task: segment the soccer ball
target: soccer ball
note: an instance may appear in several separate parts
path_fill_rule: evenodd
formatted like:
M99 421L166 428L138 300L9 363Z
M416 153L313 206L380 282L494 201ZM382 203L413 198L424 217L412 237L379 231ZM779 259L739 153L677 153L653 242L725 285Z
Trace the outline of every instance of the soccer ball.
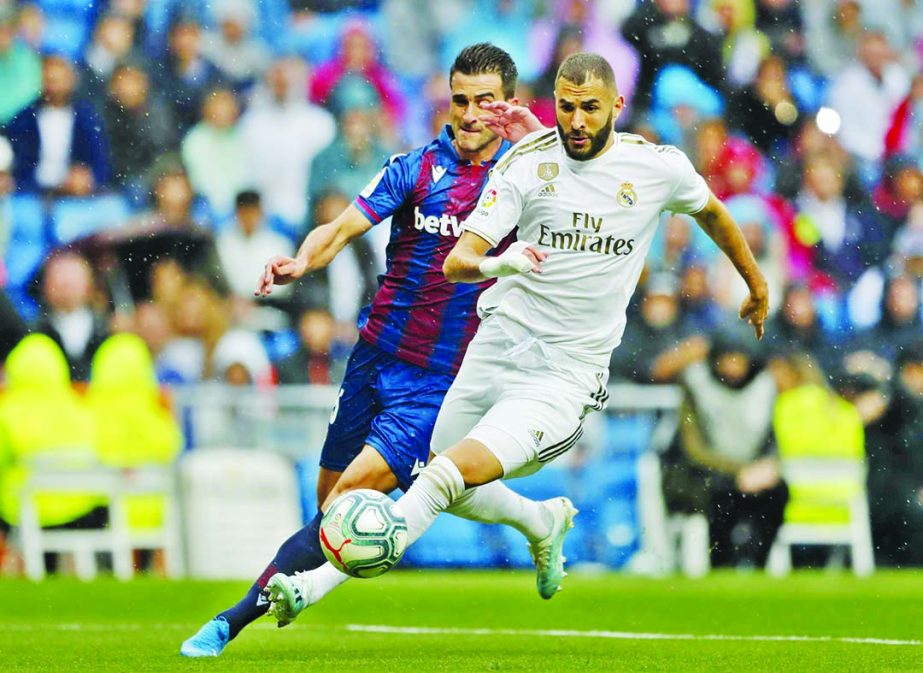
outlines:
M319 533L322 550L329 562L341 571L353 577L366 578L376 577L387 571L400 560L407 546L407 530L406 519L395 510L393 500L380 492L368 489L360 489L343 494L332 503L322 519Z

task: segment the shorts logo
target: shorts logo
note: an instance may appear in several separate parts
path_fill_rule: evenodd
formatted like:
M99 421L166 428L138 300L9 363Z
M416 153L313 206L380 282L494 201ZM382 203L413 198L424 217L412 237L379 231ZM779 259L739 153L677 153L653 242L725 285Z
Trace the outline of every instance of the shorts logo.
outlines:
M498 194L495 188L489 188L484 194L481 204L481 208L488 209L494 206L497 200Z
M538 165L537 172L538 177L546 181L550 181L556 178L559 173L559 164L552 162L546 162Z
M546 185L539 190L538 195L537 193L538 198L557 198L558 195L556 191L555 184L551 183Z
M529 434L536 448L539 448L541 445L541 441L545 433L541 430L530 429Z
M631 182L623 182L617 194L617 201L619 205L625 208L631 208L637 203L637 195Z

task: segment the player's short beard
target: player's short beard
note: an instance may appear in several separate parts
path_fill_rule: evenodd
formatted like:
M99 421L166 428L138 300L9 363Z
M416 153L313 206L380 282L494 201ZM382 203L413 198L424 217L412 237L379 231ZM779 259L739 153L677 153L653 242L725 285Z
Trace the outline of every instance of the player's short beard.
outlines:
M611 112L606 122L600 130L595 135L585 134L590 140L589 146L584 152L578 153L572 152L567 141L568 135L564 130L560 123L556 123L559 134L563 140L563 144L566 152L570 158L580 161L585 161L595 158L602 150L605 146L613 132L613 113Z

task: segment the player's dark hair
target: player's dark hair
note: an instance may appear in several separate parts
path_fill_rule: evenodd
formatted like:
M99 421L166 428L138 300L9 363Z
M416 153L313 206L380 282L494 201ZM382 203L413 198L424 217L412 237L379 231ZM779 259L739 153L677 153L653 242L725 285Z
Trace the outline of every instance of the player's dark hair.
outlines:
M514 97L518 74L516 66L510 55L504 50L489 43L477 43L466 47L459 52L450 70L450 80L456 72L466 75L475 75L489 73L500 75L505 98L510 98Z
M600 79L607 88L616 88L615 76L612 68L608 61L597 54L582 52L567 57L559 67L555 80L563 78L578 85L584 85L589 79L594 77Z

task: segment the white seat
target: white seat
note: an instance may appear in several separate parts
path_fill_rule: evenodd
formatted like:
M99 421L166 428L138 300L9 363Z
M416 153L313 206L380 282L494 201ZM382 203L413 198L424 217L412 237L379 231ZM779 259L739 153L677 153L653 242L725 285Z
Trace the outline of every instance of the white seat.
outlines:
M780 527L767 562L767 570L771 575L784 576L791 571L791 545L844 545L849 547L853 571L858 576L867 576L873 574L875 568L869 512L865 485L866 471L864 463L853 460L811 458L813 459L785 460L782 464L782 474L790 489L797 489L799 484L806 484L815 489L827 485L844 495L828 501L810 501L815 504L845 507L848 514L848 521L840 523L819 523L787 521Z
M303 526L296 474L292 462L280 454L254 449L209 448L195 450L184 455L180 462L182 493L187 527L190 577L220 579L250 579L262 572L281 543Z
M20 494L20 514L17 535L24 559L26 574L30 579L39 580L45 577L44 553L64 553L73 555L76 575L83 580L91 580L98 574L96 554L102 552L112 555L113 571L116 577L125 581L133 576L132 554L134 549L163 549L168 576L181 577L184 573L184 565L181 521L173 470L161 467L150 467L128 470L100 467L80 469L65 469L36 465ZM38 494L57 494L78 493L92 493L101 495L109 510L109 526L100 529L46 530L40 526L35 498ZM128 527L126 501L128 497L143 494L164 495L166 506L163 527L134 533Z

